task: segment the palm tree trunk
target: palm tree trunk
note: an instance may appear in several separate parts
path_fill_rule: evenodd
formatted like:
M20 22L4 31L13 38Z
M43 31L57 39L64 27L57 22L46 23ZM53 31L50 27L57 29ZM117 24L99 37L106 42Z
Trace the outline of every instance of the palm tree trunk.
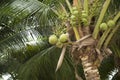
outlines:
M92 64L94 63L89 60L89 56L87 55L85 56L81 56L80 58L82 62L84 72L86 79L87 80L100 80L100 77L98 69L94 64Z
M95 41L93 40L95 39L88 39L88 42L87 40L83 42L83 46L87 45L85 46L87 47L85 51L82 51L82 47L81 50L79 49L80 50L79 53L80 56L76 56L78 57L82 60L81 61L83 68L86 80L100 80L100 77L99 72L97 66L94 65L94 61L90 60L91 58L92 57L88 56L89 54L93 53L92 55L94 56L95 55L94 52L91 51L93 50L94 51L96 49L86 46L89 45L89 41L91 46L92 45L93 46ZM90 30L89 27L86 27L82 30L85 30L83 32L84 36L90 34ZM87 1L83 3L84 5L84 9L87 13L88 15L88 3L86 3L90 0L85 0ZM73 0L73 6L81 6L79 5L78 4L78 0ZM81 52L84 53L88 53L86 54L81 54ZM79 48L81 44L82 46L82 41L80 45L79 43ZM87 50L89 47L91 50ZM78 38L75 39L80 40Z

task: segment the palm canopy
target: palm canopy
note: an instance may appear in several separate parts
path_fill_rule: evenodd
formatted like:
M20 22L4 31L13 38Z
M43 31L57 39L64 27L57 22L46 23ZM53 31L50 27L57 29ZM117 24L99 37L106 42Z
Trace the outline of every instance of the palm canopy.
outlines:
M1 43L0 48L0 55L1 70L1 74L4 73L8 72L9 73L14 77L22 80L39 80L37 79L47 80L49 79L54 80L58 78L59 79L63 79L61 78L72 80L74 79L74 76L71 78L68 77L75 74L73 74L73 68L70 60L67 56L63 66L67 67L60 70L56 76L55 71L55 67L60 53L60 49L58 49L49 45L47 41L47 36L51 34L51 26L55 26L54 25L56 21L56 16L51 9L55 6L53 4L57 3L57 1L49 1L45 0L41 2L36 0L31 0L27 1L23 0L19 1L20 0L13 0L7 1L7 0L1 2L0 13L1 14L0 19L1 17L0 23L1 27L0 34L1 38L0 43ZM67 70L69 71L67 72L63 72ZM19 75L20 73L20 77Z
M73 64L69 54L66 55L61 69L56 73L55 72L56 65L61 52L61 49L54 47L56 46L51 46L48 42L48 36L51 34L54 27L59 24L58 14L57 16L55 13L55 9L59 10L60 3L61 3L65 4L64 0L37 0L2 0L0 3L0 52L0 66L1 74L8 72L9 73L14 77L12 78L23 80L40 80L38 79L45 80L57 80L55 79L61 80L65 80L63 79L70 80L75 80L74 69L74 64ZM104 69L108 69L107 73L103 75L103 80L107 77L106 76L109 72L113 70L115 66L112 66L111 69L105 68L101 68L101 76ZM113 6L117 9L115 10L120 10L119 4L117 0L110 3L112 4L116 4L116 6L112 5L113 8ZM79 70L80 75L84 78L82 67ZM114 65L113 58L114 57L110 58L110 62L108 60L107 64L108 65L111 61ZM115 52L120 50L114 50L114 49L118 49L120 47L113 48L113 50ZM115 40L118 41L120 38ZM117 34L119 34L118 32L116 35L118 38ZM108 14L111 15L112 13ZM102 64L104 65L107 63ZM117 53L120 54L120 52ZM120 46L120 45L116 45L119 46ZM68 53L70 52L65 52Z

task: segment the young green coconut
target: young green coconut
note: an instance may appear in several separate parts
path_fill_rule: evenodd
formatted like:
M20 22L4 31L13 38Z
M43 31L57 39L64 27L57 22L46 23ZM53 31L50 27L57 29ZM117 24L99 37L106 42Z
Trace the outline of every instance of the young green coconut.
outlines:
M56 35L51 35L49 38L49 43L53 45L57 43L58 41L58 39Z
M59 40L61 41L59 42L65 43L68 39L68 34L61 34Z
M100 28L100 29L105 31L106 29L107 31L108 27L106 23L101 23Z
M107 23L107 25L111 28L115 26L115 22L113 20L109 20Z

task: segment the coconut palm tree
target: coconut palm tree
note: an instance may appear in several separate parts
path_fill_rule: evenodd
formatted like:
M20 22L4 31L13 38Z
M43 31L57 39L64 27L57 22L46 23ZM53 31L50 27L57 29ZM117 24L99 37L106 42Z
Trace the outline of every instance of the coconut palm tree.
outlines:
M118 0L70 0L72 1L66 0L1 0L0 4L0 66L1 76L5 73L9 73L14 80L72 80L105 80L111 72L115 69L119 70L113 78L113 80L119 79L119 75L120 71L119 66L120 48L119 50L120 45L119 38L120 40L119 34L120 28L119 30L120 22L120 7L119 5L120 1Z

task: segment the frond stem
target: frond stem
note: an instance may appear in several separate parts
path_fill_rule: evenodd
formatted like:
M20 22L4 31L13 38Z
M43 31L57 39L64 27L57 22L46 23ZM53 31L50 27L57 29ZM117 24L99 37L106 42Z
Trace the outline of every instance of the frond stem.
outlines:
M76 27L73 27L73 30L75 34L76 40L79 40L80 38L79 33Z
M72 7L69 1L67 0L66 1L66 2L70 11L71 13L72 11Z
M88 15L88 0L84 0L84 9L87 15Z
M108 37L104 44L104 48L106 48L108 45L111 39L120 26L119 23L112 31ZM114 21L116 22L120 17L120 12L115 16Z
M100 15L96 24L95 27L93 34L93 38L96 39L97 39L97 38L99 31L99 26L101 23L103 19L107 9L109 5L111 0L106 0L100 13Z
M108 45L115 32L117 31L120 26L120 25L117 25L112 31L110 35L108 37L104 44L104 48L107 48Z
M109 36L111 36L111 38L109 37L109 39L111 39L116 30L116 26L115 29L113 29L113 31L111 32L111 34L110 31L111 31L111 28L110 28L104 32L97 45L97 48L100 49L103 44L103 43L110 32L110 35ZM120 17L120 12L114 17L113 21L116 23L116 22L119 18ZM107 46L108 43L109 41L107 37L107 43L105 42L105 45ZM113 34L112 32L114 32ZM117 28L118 29L118 28ZM115 31L114 30L115 30Z

